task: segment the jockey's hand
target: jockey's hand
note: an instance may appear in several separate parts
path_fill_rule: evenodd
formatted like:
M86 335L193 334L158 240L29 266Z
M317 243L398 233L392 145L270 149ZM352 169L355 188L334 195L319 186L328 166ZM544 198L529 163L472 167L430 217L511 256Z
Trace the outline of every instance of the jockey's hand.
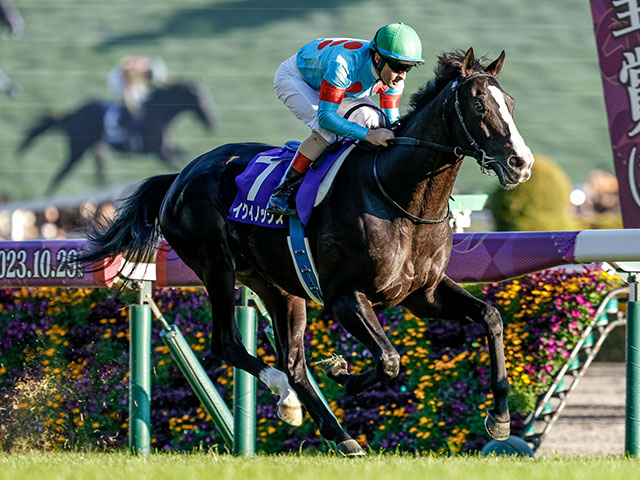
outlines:
M365 140L375 145L384 146L388 146L388 140L392 139L395 137L394 133L390 130L383 128L376 129L369 129L369 130L365 138Z

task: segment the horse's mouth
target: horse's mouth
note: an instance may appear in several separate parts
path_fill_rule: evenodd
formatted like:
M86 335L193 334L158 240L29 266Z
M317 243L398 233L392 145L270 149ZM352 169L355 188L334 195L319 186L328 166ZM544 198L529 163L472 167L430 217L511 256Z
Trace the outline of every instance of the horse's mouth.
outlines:
M491 163L491 167L496 174L501 185L503 189L509 190L514 188L521 182L510 169L506 168L506 169L498 162Z

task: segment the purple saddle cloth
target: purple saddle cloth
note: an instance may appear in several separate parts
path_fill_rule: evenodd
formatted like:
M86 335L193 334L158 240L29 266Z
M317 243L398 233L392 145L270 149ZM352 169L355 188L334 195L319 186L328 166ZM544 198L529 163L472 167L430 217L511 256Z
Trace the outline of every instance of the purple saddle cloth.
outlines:
M237 194L229 210L228 218L234 221L273 228L288 228L288 219L281 215L274 216L266 211L269 198L283 176L295 153L287 147L280 147L262 152L252 159L243 173L236 177ZM331 167L354 142L349 140L343 142L337 151L328 155L318 169L308 171L296 195L296 204L298 215L302 224L306 225L311 215L321 182Z

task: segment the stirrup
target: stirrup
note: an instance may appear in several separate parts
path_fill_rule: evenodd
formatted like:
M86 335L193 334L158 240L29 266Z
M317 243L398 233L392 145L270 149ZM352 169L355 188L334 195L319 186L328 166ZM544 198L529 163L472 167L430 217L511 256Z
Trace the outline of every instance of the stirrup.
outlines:
M277 205L271 200L269 200L266 211L274 215L297 216L297 210L294 208L283 208Z

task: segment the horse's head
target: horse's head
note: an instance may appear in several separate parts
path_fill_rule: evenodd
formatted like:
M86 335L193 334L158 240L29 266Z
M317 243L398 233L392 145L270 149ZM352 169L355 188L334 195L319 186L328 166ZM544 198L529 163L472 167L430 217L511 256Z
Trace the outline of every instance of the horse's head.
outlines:
M451 93L446 102L444 115L448 117L449 128L460 146L470 146L477 154L478 161L485 173L489 168L497 175L502 187L509 189L530 178L534 157L518 131L513 119L514 99L501 89L496 77L501 73L505 57L504 50L498 58L484 69L474 58L473 49L469 49L462 60L458 78L452 82Z

